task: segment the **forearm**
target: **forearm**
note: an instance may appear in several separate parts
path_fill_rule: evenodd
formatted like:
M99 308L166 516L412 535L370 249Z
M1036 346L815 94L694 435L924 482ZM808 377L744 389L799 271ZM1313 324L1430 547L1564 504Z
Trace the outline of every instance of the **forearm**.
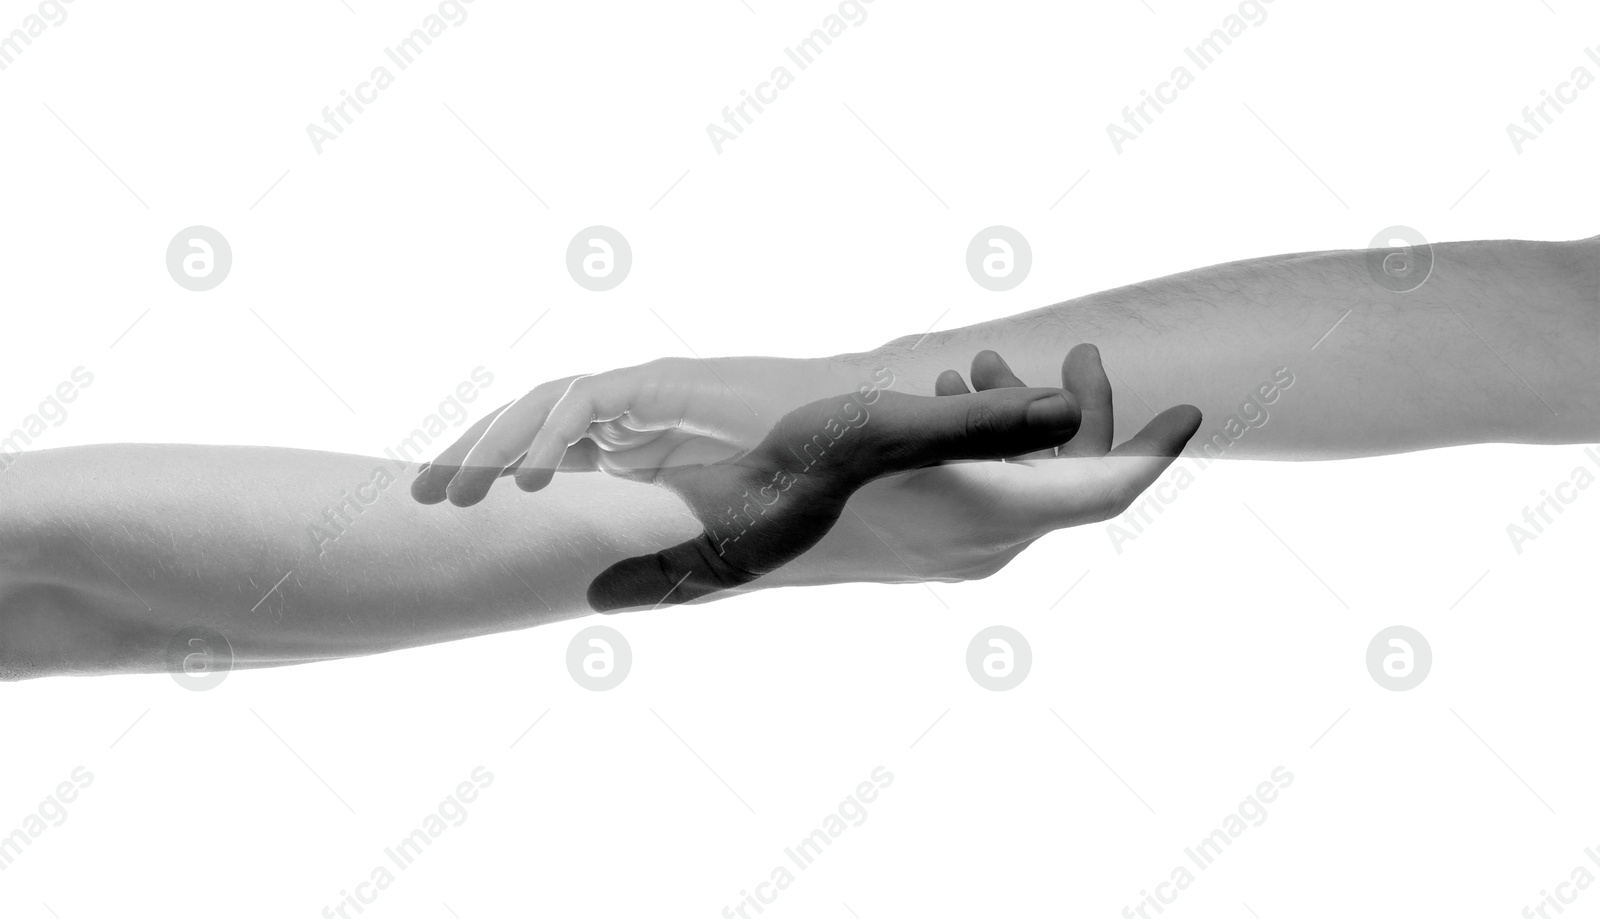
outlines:
M685 539L700 527L670 492L601 475L565 475L537 498L503 487L471 510L417 504L406 494L413 473L385 459L269 448L117 444L28 453L0 474L0 676L160 671L171 638L184 628L203 626L227 637L238 668L351 656L518 628L589 613L584 594L592 577L612 562Z
M1024 381L1038 384L1056 380L1061 352L1084 340L1098 345L1115 387L1117 428L1132 431L1163 407L1180 401L1197 405L1207 416L1195 446L1211 441L1229 417L1240 418L1249 433L1224 439L1229 457L1316 459L1379 454L1475 442L1561 443L1600 440L1600 239L1563 243L1500 241L1446 243L1433 246L1433 271L1424 285L1404 293L1383 288L1370 276L1365 250L1307 253L1224 264L1091 295L1001 320L891 342L870 357L893 368L905 391L927 393L943 368L964 369L974 349L1001 351Z

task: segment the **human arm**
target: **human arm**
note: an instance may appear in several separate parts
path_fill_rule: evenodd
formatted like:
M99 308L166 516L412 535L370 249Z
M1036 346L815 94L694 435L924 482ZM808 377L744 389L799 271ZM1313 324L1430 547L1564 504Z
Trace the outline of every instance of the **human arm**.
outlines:
M1385 256L1404 257L1396 250L1348 250L1282 255L1209 267L1090 295L993 322L897 340L873 352L873 359L894 367L910 393L930 389L937 374L981 346L1002 351L1025 380L1050 372L1057 352L1081 340L1098 344L1120 397L1116 407L1118 425L1138 424L1178 395L1202 409L1209 421L1194 444L1199 449L1233 415L1252 428L1247 436L1228 439L1227 459L1327 459L1401 452L1477 442L1568 443L1600 439L1600 237L1573 242L1487 241L1432 244L1431 269L1421 286L1379 283ZM1294 382L1264 406L1256 391L1282 367Z
M72 448L25 455L0 477L0 678L171 669L173 640L200 627L227 640L233 666L254 667L352 656L530 626L593 611L654 606L762 587L859 581L954 580L991 573L1048 530L1119 512L1171 462L1199 419L1180 405L1096 469L1055 470L1076 475L1076 500L1043 501L1048 471L1022 463L937 464L950 460L1019 456L1072 441L1079 421L1078 392L1092 405L1096 395L1069 377L1067 389L1023 389L931 399L875 391L826 398L790 413L759 448L728 462L683 469L665 490L606 476L564 476L534 502L502 488L471 511L405 500L412 472L382 459L269 448L130 445ZM748 502L761 504L750 518L734 511Z
M162 671L171 639L183 629L201 626L226 636L239 668L354 656L535 625L590 612L583 598L590 578L604 563L686 538L699 526L673 495L609 477L570 477L557 484L541 514L531 514L515 492L487 503L469 524L449 508L426 508L404 496L414 471L371 457L272 448L125 444L58 449L22 455L0 475L0 676Z
M1408 264L1400 250L1349 250L1281 255L1213 266L1099 293L974 326L907 336L870 350L808 360L763 358L670 359L539 385L470 448L468 468L518 467L518 485L541 488L559 463L640 477L721 450L733 453L754 443L786 407L845 380L891 371L900 392L931 393L938 375L981 347L1003 351L1023 379L1049 379L1058 353L1088 339L1098 345L1118 394L1114 420L1124 430L1147 421L1164 405L1181 400L1197 405L1210 421L1190 448L1223 458L1326 459L1402 452L1475 442L1566 443L1600 438L1600 241L1600 237L1572 242L1488 241L1443 243L1410 255L1431 260L1421 286L1385 280L1384 265ZM494 478L451 483L452 500L472 501ZM423 485L442 499L449 478L436 470Z

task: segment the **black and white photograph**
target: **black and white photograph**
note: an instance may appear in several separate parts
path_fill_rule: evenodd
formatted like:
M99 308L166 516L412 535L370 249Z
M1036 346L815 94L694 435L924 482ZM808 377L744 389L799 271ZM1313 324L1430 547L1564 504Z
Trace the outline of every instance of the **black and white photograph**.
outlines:
M29 919L188 915L322 919L490 919L526 915L732 919L1060 916L1135 919L1459 916L1558 919L1600 911L1596 553L1600 546L1600 8L1570 0L956 2L716 0L558 4L481 0L294 0L281 4L0 1L0 238L5 326L0 398L0 917Z

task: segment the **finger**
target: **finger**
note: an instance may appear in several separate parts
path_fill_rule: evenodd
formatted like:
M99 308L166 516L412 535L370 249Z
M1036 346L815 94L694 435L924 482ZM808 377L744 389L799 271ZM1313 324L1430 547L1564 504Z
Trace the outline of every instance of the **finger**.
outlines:
M1190 405L1180 405L1166 409L1150 422L1136 435L1114 449L1102 461L1109 479L1099 491L1110 503L1103 509L1103 520L1122 514L1170 466L1199 427L1202 417L1198 409Z
M684 602L742 585L791 561L824 538L856 489L874 478L954 459L986 459L1013 455L1070 438L1078 423L1077 407L1068 392L1048 389L1002 388L988 392L930 398L885 391L868 407L848 397L813 402L786 415L761 445L737 465L711 466L682 489L699 514L703 505L714 509L701 535L655 554L628 558L607 568L590 583L587 602L601 611ZM762 494L747 524L723 519L724 494L748 495L753 491Z
M1179 455L1198 429L1203 419L1200 410L1194 406L1185 404L1168 408L1150 422L1136 435L1110 451L1109 455L1118 457L1139 456L1163 458L1169 461Z
M943 396L965 394L971 392L957 370L947 370L940 374L935 383L935 396Z
M638 409L641 373L635 367L577 379L551 409L544 423L526 445L526 455L515 472L517 485L525 491L536 491L545 487L553 477L567 449L583 438L592 423L613 421ZM682 406L650 406L656 412L665 412L681 418Z
M999 511L1042 534L1060 528L1110 519L1124 512L1170 466L1200 425L1201 415L1193 406L1181 405L1163 411L1138 434L1103 457L1074 457L1032 467L1041 473L1041 479L1000 505Z
M431 461L423 466L411 486L411 493L414 499L423 504L437 504L446 499L446 488L458 470L462 460L490 426L512 403L506 403L472 425L453 443Z
M991 350L985 350L976 355L972 363L971 376L974 389L979 392L997 388L1027 386L1012 371L1010 367L999 354Z
M1103 456L1112 448L1114 428L1112 389L1106 376L1097 346L1085 343L1072 348L1064 361L1062 369L1063 387L1073 394L1078 402L1082 417L1079 430L1072 440L1057 449L1057 456Z
M526 449L533 434L543 424L551 408L577 377L568 377L541 384L503 410L461 460L446 489L446 496L454 505L465 507L480 502L493 483Z
M984 392L929 398L884 391L871 406L863 406L846 397L812 403L787 415L751 456L781 468L795 460L803 465L798 471L836 477L857 487L870 479L951 460L1004 458L1046 448L1069 439L1078 427L1079 415L1074 399L1062 389L1002 388Z
M935 381L935 396L946 396L967 394L971 392L959 372L952 369L944 371Z
M626 559L609 566L591 582L587 592L587 600L591 608L600 612L614 612L624 609L679 604L748 583L759 577L758 573L741 570L729 564L709 533L704 532L697 537L656 553Z
M602 468L604 451L592 440L585 438L570 446L562 458L559 472L567 472L598 471Z
M998 388L1026 387L1001 356L991 350L981 352L974 358L972 374L975 388L980 392ZM1056 455L1055 444L1049 448L1006 459L1028 460L1033 459L1050 459Z

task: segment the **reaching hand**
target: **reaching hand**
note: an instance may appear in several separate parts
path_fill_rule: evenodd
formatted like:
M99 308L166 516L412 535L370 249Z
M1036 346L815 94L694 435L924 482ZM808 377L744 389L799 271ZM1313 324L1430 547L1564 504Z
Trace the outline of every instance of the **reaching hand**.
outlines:
M461 507L480 502L498 477L513 474L522 489L533 492L546 486L556 471L602 471L621 477L653 482L666 469L715 463L754 448L782 416L808 402L857 389L869 376L865 369L843 359L800 360L757 357L702 359L667 358L623 369L547 382L476 423L423 470L411 488L414 498L429 505L447 499Z
M1073 399L1063 390L1008 388L936 398L881 391L818 400L786 414L761 444L741 457L705 466L674 469L662 483L681 496L705 528L699 536L653 554L626 559L607 568L591 584L588 595L591 607L601 611L684 602L748 583L787 564L817 544L835 524L853 494L875 479L952 460L1000 459L1067 443L1079 426L1079 411Z
M991 575L1048 531L1111 518L1122 511L1169 466L1198 428L1201 414L1191 406L1169 407L1132 438L1113 449L1112 392L1095 347L1080 344L1062 364L1063 390L1028 390L996 353L983 351L972 362L973 394L956 370L940 375L931 400L862 386L854 393L786 409L797 393L831 382L842 389L855 385L865 372L829 363L836 375L818 374L815 363L743 358L706 362L658 362L590 377L553 381L477 423L417 477L412 495L426 503L476 504L498 476L514 474L528 491L543 487L556 469L595 469L657 483L678 493L705 527L700 536L660 552L619 562L594 579L590 605L602 610L685 602L765 577L769 585L963 580ZM1027 423L1025 405L1050 393L1072 409L1058 428ZM786 411L775 428L765 419Z
M1107 520L1121 513L1171 465L1200 425L1202 415L1191 405L1168 407L1131 438L1113 448L1112 391L1095 347L1079 344L1063 361L1062 387L1073 396L1082 418L1076 435L1064 445L1001 462L950 463L876 480L854 494L841 520L816 547L769 579L778 584L824 584L863 581L891 583L968 580L992 575L1040 537L1054 530ZM983 351L973 360L971 380L982 395L1024 385L997 354ZM939 398L956 398L969 391L958 372L949 369L936 380Z

